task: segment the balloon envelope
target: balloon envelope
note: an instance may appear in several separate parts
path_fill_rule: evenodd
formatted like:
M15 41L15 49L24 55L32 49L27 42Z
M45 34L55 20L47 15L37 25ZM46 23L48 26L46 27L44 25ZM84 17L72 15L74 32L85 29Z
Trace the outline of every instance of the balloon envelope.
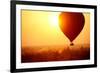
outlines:
M68 12L62 12L59 16L59 25L62 31L66 36L67 37L68 37L71 42L77 37L83 28L85 21L84 17L82 13Z

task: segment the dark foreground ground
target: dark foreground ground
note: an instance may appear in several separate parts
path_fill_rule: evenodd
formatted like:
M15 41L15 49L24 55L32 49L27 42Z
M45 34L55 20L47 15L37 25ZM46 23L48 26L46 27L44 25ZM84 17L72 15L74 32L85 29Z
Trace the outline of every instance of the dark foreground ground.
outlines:
M74 46L76 45L72 46L66 46L68 47L62 46L54 46L50 47L52 46L45 47L41 46L43 47L26 47L22 48L21 53L21 59L22 63L29 62L40 62L55 61L61 61L76 60L81 60L90 59L90 47L86 45L84 46L80 46L78 45Z

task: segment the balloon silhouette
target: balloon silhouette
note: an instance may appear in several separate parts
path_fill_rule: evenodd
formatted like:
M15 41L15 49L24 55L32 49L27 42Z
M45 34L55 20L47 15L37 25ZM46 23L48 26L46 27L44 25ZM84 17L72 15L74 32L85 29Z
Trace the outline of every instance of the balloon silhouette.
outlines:
M59 16L59 24L60 28L65 35L67 38L68 36L69 41L70 39L71 44L69 45L75 45L72 43L73 41L79 34L82 30L84 26L85 21L84 17L82 13L68 12L62 12Z

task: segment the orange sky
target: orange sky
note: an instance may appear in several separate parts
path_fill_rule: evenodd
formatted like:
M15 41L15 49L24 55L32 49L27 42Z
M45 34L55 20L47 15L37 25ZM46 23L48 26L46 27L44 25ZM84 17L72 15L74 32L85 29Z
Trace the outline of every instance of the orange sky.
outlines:
M21 11L22 29L22 47L26 47L39 46L45 46L60 45L67 45L65 44L69 45L70 43L69 39L64 35L59 26L58 19L58 15L59 17L60 12L55 12L39 11L23 10ZM78 44L89 44L90 42L90 14L88 13L84 13L85 21L84 29L81 32L73 42L73 43Z

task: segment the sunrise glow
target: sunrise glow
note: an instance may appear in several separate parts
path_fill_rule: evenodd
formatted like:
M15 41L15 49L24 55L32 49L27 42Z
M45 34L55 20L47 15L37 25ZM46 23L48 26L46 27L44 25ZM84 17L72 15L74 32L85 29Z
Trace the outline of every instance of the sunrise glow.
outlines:
M53 27L58 27L59 23L58 24L59 20L58 22L59 18L58 20L59 17L59 14L55 14L57 13L50 15L50 22Z
M48 12L40 11L34 11L22 10L22 45L23 47L34 46L39 46L50 45L48 46L57 45L67 45L65 44L69 45L70 43L70 41L67 36L66 37L60 28L59 23L59 16L61 12L50 12L46 11ZM82 31L73 42L76 44L87 44L91 41L88 39L90 39L89 35L90 36L89 32L90 34L90 20L89 16L90 17L88 13L84 13L85 19L88 21L85 21L85 25L83 30ZM82 42L83 41L85 42Z
M65 32L61 30L60 22L58 22L62 19L59 19L60 13L62 13L62 12L44 11L25 10L24 10L22 10L21 13L21 61L22 63L37 62L43 62L56 61L79 60L83 60L90 59L90 27L90 14L88 13L83 13L83 14L85 18L85 22L84 27L80 34L76 36L75 40L73 41L74 45L72 46L70 46L70 41L68 37L63 33ZM61 18L65 21L69 21L69 17L67 15L65 19ZM68 23L64 24L62 24L62 27L64 27L68 26ZM73 29L71 28L75 26L74 24L68 29ZM74 30L70 32L73 33L74 31ZM73 22L72 20L70 21L74 23L75 21ZM69 28L64 28L67 29Z

